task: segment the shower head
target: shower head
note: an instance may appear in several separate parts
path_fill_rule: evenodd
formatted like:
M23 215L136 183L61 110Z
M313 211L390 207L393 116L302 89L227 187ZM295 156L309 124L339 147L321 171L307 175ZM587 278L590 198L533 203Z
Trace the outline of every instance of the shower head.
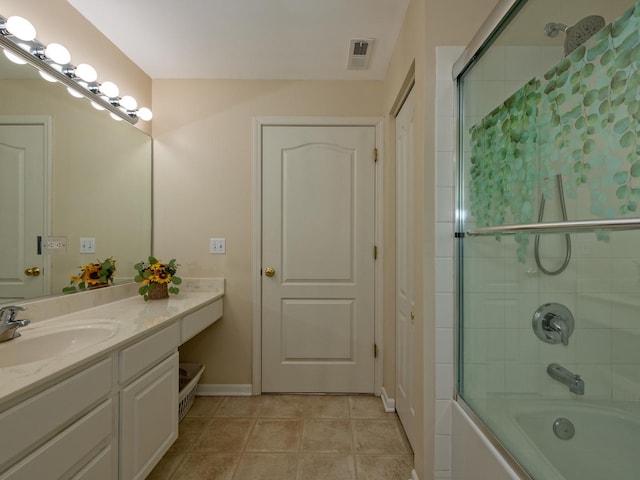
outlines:
M561 23L549 23L545 25L545 34L550 37L555 37L559 31L564 31L566 35L564 46L564 53L566 57L570 53L581 45L606 25L603 17L598 15L591 15L582 19L572 26L568 26Z

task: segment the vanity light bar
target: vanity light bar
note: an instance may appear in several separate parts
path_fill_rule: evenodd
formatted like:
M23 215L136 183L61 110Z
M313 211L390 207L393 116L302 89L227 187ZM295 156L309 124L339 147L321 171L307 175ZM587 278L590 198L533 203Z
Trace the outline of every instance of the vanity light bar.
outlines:
M127 102L131 97L107 97L102 93L93 68L85 64L75 66L70 63L63 65L57 64L47 58L45 54L47 47L36 39L24 40L10 30L10 19L19 17L12 17L6 18L0 15L0 47L22 60L71 89L81 94L95 104L107 110L116 116L132 124L136 124L139 118L148 121L152 116L151 112L147 107L127 109L119 102L125 98L125 104L129 103L129 107L133 106L134 102Z

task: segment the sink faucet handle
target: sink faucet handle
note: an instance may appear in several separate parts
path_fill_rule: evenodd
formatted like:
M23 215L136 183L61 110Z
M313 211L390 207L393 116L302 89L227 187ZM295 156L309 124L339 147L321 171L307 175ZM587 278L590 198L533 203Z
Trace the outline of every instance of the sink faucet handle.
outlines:
M14 321L16 316L19 312L27 310L27 307L19 306L8 306L0 308L0 320L8 323ZM6 315L6 320L5 318Z

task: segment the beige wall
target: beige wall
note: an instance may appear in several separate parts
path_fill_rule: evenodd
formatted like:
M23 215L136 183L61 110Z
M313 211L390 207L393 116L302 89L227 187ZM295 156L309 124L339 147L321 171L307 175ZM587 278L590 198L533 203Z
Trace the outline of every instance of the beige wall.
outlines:
M163 258L176 257L181 265L181 275L189 277L218 276L226 278L225 312L223 319L181 348L182 359L204 362L206 368L202 381L207 384L250 384L252 380L252 273L253 131L253 118L257 116L382 116L383 83L375 81L256 81L224 80L157 80L153 82L154 128L154 225L155 253ZM209 237L226 237L226 255L208 254Z
M412 0L390 64L385 83L385 114L392 114L407 87L407 78L414 74L416 99L415 130L425 134L416 136L414 148L416 157L415 182L416 308L416 318L421 319L416 325L414 367L414 381L417 423L422 426L423 435L418 435L414 450L416 473L420 479L432 478L434 467L435 356L435 261L435 147L435 47L442 45L466 45L498 0ZM384 387L394 397L395 373L395 353L393 349L395 342L395 281L391 272L395 272L395 232L389 227L385 233L385 346ZM395 210L394 123L390 115L386 135L385 206L386 216L391 219Z
M110 41L73 8L66 0L0 0L0 15L7 17L14 15L25 17L35 26L38 40L44 43L59 42L71 51L73 64L88 63L95 67L98 73L98 81L112 80L120 87L121 95L130 95L137 99L140 106L151 106L151 79ZM151 123L142 121L137 124L138 128L150 133Z

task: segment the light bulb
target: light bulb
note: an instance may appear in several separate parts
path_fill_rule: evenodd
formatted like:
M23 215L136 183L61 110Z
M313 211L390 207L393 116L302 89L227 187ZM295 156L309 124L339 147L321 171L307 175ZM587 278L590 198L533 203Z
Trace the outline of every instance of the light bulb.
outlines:
M114 113L110 113L110 115L114 120L118 121L122 121L123 119Z
M79 64L75 70L75 74L80 78L86 82L89 83L96 81L97 77L97 73L95 69L91 66L87 64Z
M39 71L40 76L45 80L53 83L57 82L57 79L50 75L42 71Z
M12 16L7 19L5 26L6 30L11 34L24 41L31 41L35 39L36 35L36 31L33 25L27 20L22 17L16 16Z
M6 50L4 50L4 53L7 58L13 63L23 65L27 63L27 62L13 53Z
M70 87L67 88L68 93L74 97L79 98L83 98L84 95L78 91Z
M51 43L46 47L45 51L45 55L49 58L54 62L60 65L65 65L71 62L71 56L69 51L65 47L60 44L56 43Z
M108 81L106 81L100 85L100 91L106 96L110 98L116 98L119 94L119 89L115 83Z
M121 98L119 102L121 106L125 108L126 110L131 111L135 110L137 107L137 101L131 96L126 95Z
M106 109L100 105L99 104L95 102L91 102L91 106L97 110L102 111Z
M146 107L142 107L137 111L137 115L141 120L146 121L150 121L153 117L152 111Z

